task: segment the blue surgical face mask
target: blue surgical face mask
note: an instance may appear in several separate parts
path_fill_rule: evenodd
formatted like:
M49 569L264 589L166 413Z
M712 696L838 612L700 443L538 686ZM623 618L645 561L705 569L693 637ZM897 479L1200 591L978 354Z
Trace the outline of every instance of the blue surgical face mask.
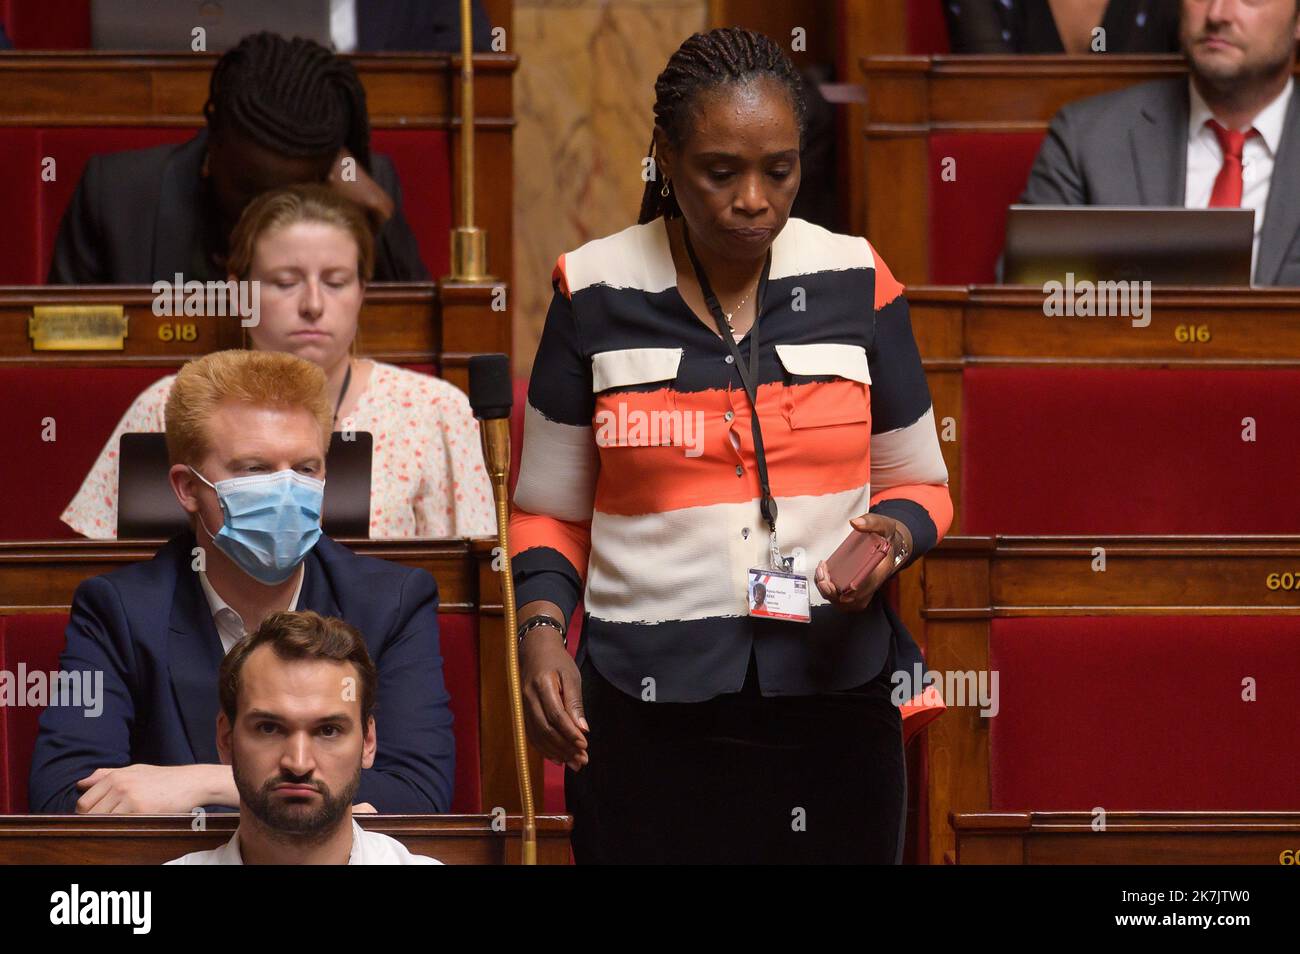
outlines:
M245 572L263 584L276 585L287 580L321 536L320 520L325 482L290 470L221 480L213 484L191 467L196 477L215 490L223 513L223 527L214 535L200 518L200 522L217 547Z

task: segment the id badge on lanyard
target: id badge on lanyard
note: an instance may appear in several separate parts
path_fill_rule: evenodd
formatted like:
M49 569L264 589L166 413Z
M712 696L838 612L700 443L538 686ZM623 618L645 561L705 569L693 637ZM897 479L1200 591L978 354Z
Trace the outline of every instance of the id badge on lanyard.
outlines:
M760 277L755 302L755 320L750 335L748 369L742 359L738 346L726 326L725 317L690 241L689 230L683 227L683 238L704 298L721 336L728 345L751 407L751 421L762 495L760 501L761 511L770 531L769 566L750 567L747 572L746 589L749 616L806 623L810 622L809 576L795 570L793 559L782 556L776 534L777 504L771 493L757 407L757 389L759 342L759 318L771 264L770 248Z
M805 623L810 622L809 580L806 574L758 567L748 569L748 609L751 616Z

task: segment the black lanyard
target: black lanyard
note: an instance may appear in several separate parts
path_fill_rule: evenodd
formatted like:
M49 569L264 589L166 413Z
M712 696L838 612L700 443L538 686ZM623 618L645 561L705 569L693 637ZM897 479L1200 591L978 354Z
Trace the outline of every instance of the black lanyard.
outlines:
M348 362L348 366L340 393L336 405L333 422L334 426L337 427L339 412L349 387L352 373L352 364L350 356Z
M706 303L716 323L719 333L729 346L735 364L751 406L751 422L762 495L760 501L761 512L774 538L776 533L777 505L771 492L757 407L757 392L759 361L759 319L771 265L771 252L769 248L756 290L754 323L749 334L749 367L745 366L738 347L726 323L724 314L692 246L688 230L683 222L682 232L687 252Z

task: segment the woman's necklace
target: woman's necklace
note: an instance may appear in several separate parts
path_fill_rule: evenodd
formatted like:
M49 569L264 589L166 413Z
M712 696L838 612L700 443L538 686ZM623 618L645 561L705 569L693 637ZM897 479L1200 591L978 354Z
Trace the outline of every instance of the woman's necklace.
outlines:
M724 311L724 315L729 332L734 335L736 332L732 322L733 317L743 306L748 299L753 293L753 288L730 312Z
M733 318L737 314L757 288L757 281L755 287L738 302L730 312L723 311L725 321L729 332L734 336L736 333L733 323ZM682 239L684 244L690 242L685 233L685 225L683 222L682 229Z

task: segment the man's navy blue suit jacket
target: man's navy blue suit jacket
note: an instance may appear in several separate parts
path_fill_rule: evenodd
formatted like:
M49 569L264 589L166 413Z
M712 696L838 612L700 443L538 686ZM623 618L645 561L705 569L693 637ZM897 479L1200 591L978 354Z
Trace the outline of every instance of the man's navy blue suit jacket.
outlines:
M29 779L30 810L34 813L73 813L80 793L75 783L101 767L219 763L215 723L219 708L217 681L223 648L197 575L191 568L195 535L187 531L168 542L152 560L83 581L74 594L61 671L103 671L102 713L88 718L83 708L50 706L43 712ZM344 619L361 632L378 671L375 717L378 740L374 767L363 770L356 801L370 803L381 813L428 813L449 811L453 787L454 749L451 714L439 646L436 581L426 572L355 554L323 536L305 559L305 576L297 607Z

